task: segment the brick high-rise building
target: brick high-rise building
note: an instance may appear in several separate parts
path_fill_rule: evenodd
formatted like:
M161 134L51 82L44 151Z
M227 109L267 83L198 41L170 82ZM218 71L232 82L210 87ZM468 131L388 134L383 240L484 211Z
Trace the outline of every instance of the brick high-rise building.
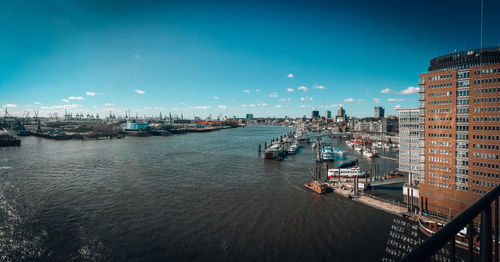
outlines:
M420 128L425 130L425 135L421 137L420 148L421 161L424 165L424 183L419 184L420 198L420 206L425 212L445 218L456 216L499 184L500 126L500 47L459 52L438 57L431 60L428 73L421 74L419 82L420 86Z

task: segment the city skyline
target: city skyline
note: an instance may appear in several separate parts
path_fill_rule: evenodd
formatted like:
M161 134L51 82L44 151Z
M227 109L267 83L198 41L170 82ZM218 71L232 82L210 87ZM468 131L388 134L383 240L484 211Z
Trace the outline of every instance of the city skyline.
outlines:
M41 115L63 111L106 114L124 114L127 109L140 116L171 112L185 117L217 115L244 117L248 112L257 117L292 117L309 116L312 110L336 112L342 104L348 115L362 117L373 115L373 106L384 106L387 115L397 115L395 108L418 107L418 73L426 72L431 58L457 51L479 48L481 44L480 33L480 3L465 1L427 4L390 1L379 4L369 2L343 3L317 2L310 4L285 2L241 4L218 2L211 5L193 2L188 4L143 2L72 2L54 1L45 3L27 2L3 3L1 32L7 39L1 43L0 55L6 60L0 65L0 105L18 116L27 110L41 110ZM482 47L499 45L500 33L494 27L500 20L495 14L499 4L492 1L485 1ZM467 19L456 20L461 14L467 14Z

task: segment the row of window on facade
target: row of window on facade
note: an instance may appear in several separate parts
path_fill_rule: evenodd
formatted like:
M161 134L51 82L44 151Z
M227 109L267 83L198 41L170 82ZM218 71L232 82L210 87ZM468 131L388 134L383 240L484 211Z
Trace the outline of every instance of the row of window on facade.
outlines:
M500 68L496 69L498 68L488 68L490 69L474 70L474 75L482 75L489 74L500 73Z
M452 105L452 100L436 100L432 101L428 101L428 104L431 105ZM465 104L468 104L468 100L467 98L467 103Z
M499 167L499 165L494 163L480 162L476 162L474 161L472 162L473 166L477 167L486 168L493 168L498 169ZM483 175L483 171L481 171L477 171L478 175L480 173L481 177ZM475 171L473 171L473 175L477 174L475 172ZM486 175L486 172L485 173ZM489 175L488 176L489 178ZM498 179L498 176L497 177Z
M473 139L482 140L490 140L494 141L495 140L499 140L499 136L491 135L477 135L473 134L472 137Z
M497 154L488 153L472 152L473 158L479 158L484 159L497 160L499 159L499 155Z

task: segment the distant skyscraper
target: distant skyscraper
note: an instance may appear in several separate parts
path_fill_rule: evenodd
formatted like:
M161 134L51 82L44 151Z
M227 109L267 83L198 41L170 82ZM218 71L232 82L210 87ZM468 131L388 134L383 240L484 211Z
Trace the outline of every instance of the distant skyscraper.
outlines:
M377 118L382 118L384 117L385 109L383 107L377 106L378 107L374 107L374 117Z
M253 120L254 117L253 114L246 114L246 119L251 120Z
M337 116L342 117L346 116L345 115L345 109L344 111L343 107L340 107L337 113Z
M315 119L319 118L319 111L315 111L317 110L313 111L312 112L311 118L313 119Z
M325 118L330 119L331 117L331 110L330 112L329 110L325 112Z
M419 185L421 208L428 213L443 217L456 216L482 197L489 191L499 185L500 141L500 47L486 49L457 52L431 59L428 73L421 74L419 80L420 122L421 128L425 128L425 136L420 138L421 153L425 153L421 158L425 167L424 182Z

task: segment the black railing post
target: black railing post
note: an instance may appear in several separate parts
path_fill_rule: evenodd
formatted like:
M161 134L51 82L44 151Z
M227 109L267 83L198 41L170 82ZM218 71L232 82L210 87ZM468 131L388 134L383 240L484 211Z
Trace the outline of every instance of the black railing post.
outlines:
M499 224L498 221L499 215L498 217L499 208L498 197L496 197L495 200L495 212L494 210L495 217L494 238L494 253L495 257L494 261L497 262L499 257L498 254L498 228Z
M480 260L481 262L492 261L492 242L491 219L491 207L490 205L484 209L481 213L481 217L480 238Z
M455 262L455 237L453 236L450 240L450 262Z
M467 231L468 238L469 254L468 260L469 262L473 262L474 250L473 244L474 228L473 222L472 219L469 223Z

